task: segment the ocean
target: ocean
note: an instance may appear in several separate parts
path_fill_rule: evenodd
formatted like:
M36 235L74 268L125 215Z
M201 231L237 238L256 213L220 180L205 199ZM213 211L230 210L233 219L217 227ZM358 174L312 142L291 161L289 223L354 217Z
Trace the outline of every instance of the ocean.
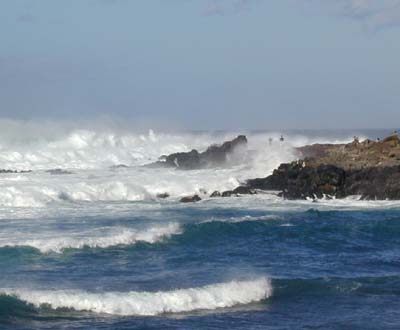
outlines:
M0 329L301 329L400 329L400 201L361 201L356 196L342 200L296 201L283 200L272 192L250 196L226 198L209 198L210 193L234 188L246 179L267 176L281 163L297 159L293 147L314 143L331 143L350 142L355 134L361 138L380 138L391 131L285 131L285 143L278 143L281 132L194 132L164 133L153 131L138 133L112 128L74 128L50 129L45 126L14 122L0 132L0 168L27 172L0 174ZM185 171L142 167L162 155L196 148L203 151L208 145L234 138L239 133L246 133L253 156L249 162L225 168ZM199 194L203 200L193 204L179 203L180 196ZM156 196L166 192L171 196L165 200ZM270 146L268 137L275 139Z

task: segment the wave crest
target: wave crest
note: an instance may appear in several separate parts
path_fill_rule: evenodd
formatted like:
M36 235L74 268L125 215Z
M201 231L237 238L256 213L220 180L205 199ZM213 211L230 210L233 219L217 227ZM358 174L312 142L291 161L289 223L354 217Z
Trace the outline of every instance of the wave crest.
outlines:
M119 292L99 293L90 293L82 291L35 291L15 289L11 290L3 290L4 294L14 296L37 307L47 305L54 309L69 308L78 311L89 311L97 313L125 316L152 316L167 313L178 313L199 310L211 310L256 302L266 299L272 295L272 287L269 279L263 277L252 281L235 281L210 285L198 288L181 289L172 291L158 292L133 292L123 293Z
M93 235L93 232L87 232L83 233L78 236L47 238L36 239L21 241L0 243L0 247L15 247L28 246L39 250L43 253L48 253L53 252L60 253L66 249L81 249L85 247L94 248L104 248L121 245L130 245L139 242L145 242L153 244L171 236L176 235L181 233L181 226L177 223L170 223L168 224L155 226L142 230L138 230L127 228L117 228L107 232Z

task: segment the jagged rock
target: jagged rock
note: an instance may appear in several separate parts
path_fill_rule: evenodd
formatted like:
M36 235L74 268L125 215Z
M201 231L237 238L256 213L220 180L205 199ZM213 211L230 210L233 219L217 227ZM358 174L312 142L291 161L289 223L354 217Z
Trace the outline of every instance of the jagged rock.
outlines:
M200 155L198 151L194 149L191 151L186 153L184 152L171 154L165 158L165 162L160 162L164 165L168 167L174 167L182 169L196 169L200 167Z
M160 193L156 195L157 198L164 199L168 198L171 196L167 193Z
M229 197L236 196L236 194L231 190L227 191L224 191L221 195L221 197Z
M224 142L222 145L212 145L205 151L201 153L194 149L189 152L182 152L160 157L159 161L148 165L151 167L165 167L189 170L211 167L228 165L236 162L239 160L234 156L238 153L240 156L247 147L247 139L245 135L240 135L231 141Z
M221 193L219 191L215 191L209 196L212 198L221 197Z
M191 203L201 201L201 199L198 195L194 195L192 196L188 196L181 198L180 202L185 203Z
M234 153L237 149L246 148L247 146L247 139L245 135L240 135L231 141L224 142L222 145L213 145L208 148L205 152L201 153L201 157L204 159L207 164L217 165L224 164L229 160L229 156Z

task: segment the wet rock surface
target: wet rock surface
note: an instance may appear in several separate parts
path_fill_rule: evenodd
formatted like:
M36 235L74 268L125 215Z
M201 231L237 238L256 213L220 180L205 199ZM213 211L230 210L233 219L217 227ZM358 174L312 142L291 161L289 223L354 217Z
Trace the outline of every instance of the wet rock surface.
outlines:
M201 200L200 196L196 195L192 195L194 196L187 196L180 199L180 202L183 203L192 203L196 202L201 201Z
M174 168L186 170L190 170L214 167L233 165L241 160L241 156L245 155L247 147L247 138L243 135L239 135L233 140L224 142L222 145L213 145L209 147L204 152L200 152L194 149L189 152L180 152L165 156L161 156L159 161L148 165L151 167L161 167Z

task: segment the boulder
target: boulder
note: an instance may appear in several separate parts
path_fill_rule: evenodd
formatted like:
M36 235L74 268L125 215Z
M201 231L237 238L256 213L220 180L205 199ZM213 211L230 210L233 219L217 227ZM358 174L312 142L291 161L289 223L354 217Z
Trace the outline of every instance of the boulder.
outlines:
M201 199L198 195L194 195L192 196L188 196L181 198L180 202L185 203L191 203L201 201Z
M171 196L167 193L160 193L155 196L160 199L165 199L170 197Z
M253 189L247 186L240 186L236 188L232 191L234 194L241 195L253 195L258 193Z

